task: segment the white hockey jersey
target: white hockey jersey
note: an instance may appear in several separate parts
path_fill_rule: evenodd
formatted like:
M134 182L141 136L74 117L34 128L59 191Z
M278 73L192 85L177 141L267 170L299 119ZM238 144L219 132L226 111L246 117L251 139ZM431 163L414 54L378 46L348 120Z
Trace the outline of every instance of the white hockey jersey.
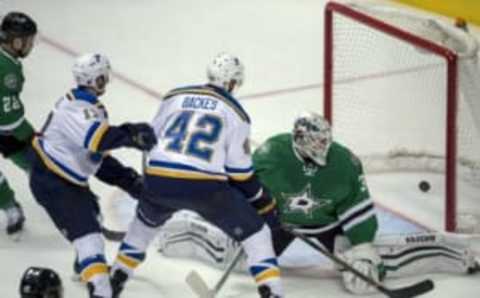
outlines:
M42 135L33 139L33 147L46 166L53 172L74 184L83 185L88 185L88 177L96 172L101 163L104 153L97 151L101 139L109 127L107 113L104 107L95 96L76 88L64 96L58 101L46 122L42 131Z
M147 174L173 178L196 180L215 180L226 181L230 179L241 181L249 179L253 173L252 161L249 146L250 118L236 99L222 89L210 85L186 87L172 90L164 98L160 108L152 123L154 129L158 139L158 144L149 154L149 160L147 170Z

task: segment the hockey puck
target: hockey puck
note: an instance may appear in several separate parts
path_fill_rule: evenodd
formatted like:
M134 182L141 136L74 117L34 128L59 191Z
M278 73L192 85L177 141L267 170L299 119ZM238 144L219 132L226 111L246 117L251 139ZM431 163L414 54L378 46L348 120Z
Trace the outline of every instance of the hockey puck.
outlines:
M430 186L429 182L428 182L424 180L422 180L419 184L418 186L421 191L423 192L427 192L429 191L431 186Z

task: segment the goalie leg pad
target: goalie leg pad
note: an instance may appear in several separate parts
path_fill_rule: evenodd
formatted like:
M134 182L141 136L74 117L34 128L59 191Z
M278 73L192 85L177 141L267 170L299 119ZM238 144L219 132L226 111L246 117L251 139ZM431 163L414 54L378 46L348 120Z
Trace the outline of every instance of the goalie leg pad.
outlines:
M436 273L440 272L447 273L469 273L473 270L477 270L478 265L475 259L475 256L470 247L472 242L472 236L447 233L418 233L419 234L381 236L375 241L375 245L384 261L388 276L395 277L399 277L408 276L414 274Z
M220 229L206 221L197 214L190 211L179 211L163 226L158 235L158 248L159 252L168 257L187 257L201 260L222 269L230 263L238 244L229 237Z

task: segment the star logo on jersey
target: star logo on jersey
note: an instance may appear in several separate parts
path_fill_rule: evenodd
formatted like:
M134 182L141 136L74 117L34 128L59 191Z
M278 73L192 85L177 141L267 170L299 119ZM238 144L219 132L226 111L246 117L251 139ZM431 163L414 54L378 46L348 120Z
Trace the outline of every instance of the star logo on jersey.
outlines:
M307 184L303 190L298 193L293 194L289 194L283 193L282 194L286 199L286 208L285 212L290 213L302 213L310 217L312 217L315 210L319 209L331 204L331 200L322 199L314 198L311 189L311 185Z

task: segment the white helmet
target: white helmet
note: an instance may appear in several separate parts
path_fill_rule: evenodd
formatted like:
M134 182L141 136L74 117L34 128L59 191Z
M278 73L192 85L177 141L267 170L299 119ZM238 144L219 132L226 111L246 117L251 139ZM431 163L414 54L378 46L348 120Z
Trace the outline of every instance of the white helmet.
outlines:
M99 94L104 94L106 85L109 81L110 74L111 68L110 63L108 59L105 55L101 54L93 53L95 54L89 53L90 54L85 54L77 58L73 66L72 71L76 82L78 86L82 86L89 87L93 89Z
M227 53L219 53L214 59L207 68L207 76L210 84L220 87L232 92L234 87L239 87L242 85L244 78L244 67L238 58L234 56ZM232 80L236 84L231 85Z
M332 134L330 125L325 118L314 112L304 112L297 117L294 122L293 135L293 145L295 152L303 158L307 158L312 160L319 165L326 165L328 151L332 142Z

